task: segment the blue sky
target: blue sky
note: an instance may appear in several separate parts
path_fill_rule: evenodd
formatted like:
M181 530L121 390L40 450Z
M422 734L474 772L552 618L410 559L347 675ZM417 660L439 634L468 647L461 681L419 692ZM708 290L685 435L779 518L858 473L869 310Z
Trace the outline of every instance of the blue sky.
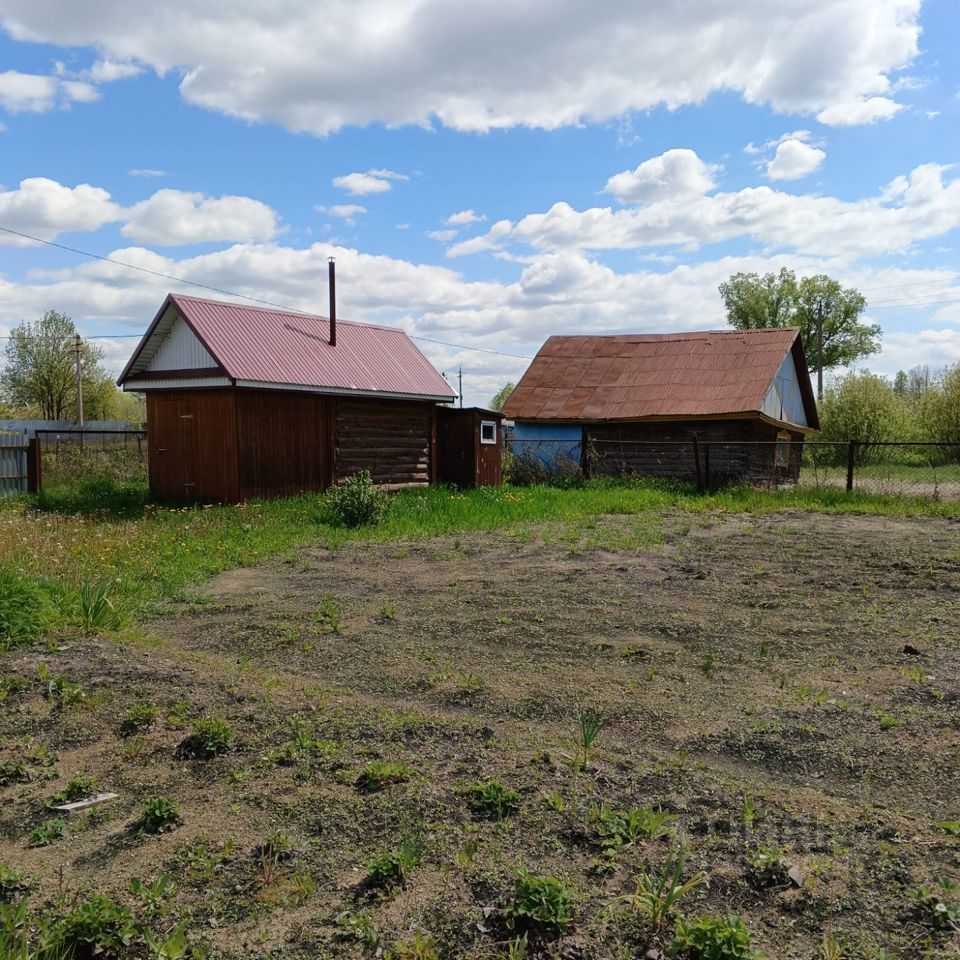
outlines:
M0 0L0 226L168 274L301 309L325 311L325 256L337 255L342 316L400 324L412 334L461 346L420 343L441 370L463 365L467 402L486 402L499 383L522 372L525 362L475 348L529 357L549 333L659 331L723 326L717 283L737 270L826 272L864 291L870 317L884 326L884 351L866 364L880 371L960 360L960 134L960 6L949 0L753 0L668 4L606 0L588 11L566 0L492 0L482 10L451 0L291 0L281 8L239 0L200 12L183 0L145 10L112 0L74 4ZM68 311L89 336L141 332L172 282L0 234L0 331L50 308ZM103 341L110 365L119 367L135 341Z

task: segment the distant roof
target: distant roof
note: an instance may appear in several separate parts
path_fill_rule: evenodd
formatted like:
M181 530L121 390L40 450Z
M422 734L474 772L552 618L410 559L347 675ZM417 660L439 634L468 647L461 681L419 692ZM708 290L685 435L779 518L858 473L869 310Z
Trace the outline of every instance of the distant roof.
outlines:
M137 378L149 374L150 364L179 314L225 376L240 384L297 387L335 392L352 392L448 401L454 398L454 391L403 331L394 327L337 320L337 346L329 345L329 320L323 317L179 295L170 293L117 382L133 388Z
M664 418L693 418L761 413L768 392L786 356L792 351L808 425L819 426L799 332L796 328L773 328L739 331L709 331L696 333L605 336L554 336L547 340L503 406L504 416L517 421L638 420Z

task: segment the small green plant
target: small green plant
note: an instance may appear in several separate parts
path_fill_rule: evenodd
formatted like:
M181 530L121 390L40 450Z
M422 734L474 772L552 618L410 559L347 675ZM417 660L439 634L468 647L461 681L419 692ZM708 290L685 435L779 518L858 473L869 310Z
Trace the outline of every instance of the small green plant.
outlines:
M146 913L151 916L159 915L163 911L166 901L177 892L178 887L175 881L168 877L161 875L148 882L135 877L129 881L129 890L142 904Z
M20 871L4 863L0 863L0 903L10 903L30 889L30 883Z
M31 643L43 636L50 624L53 612L49 594L40 581L8 571L0 571L0 652L4 652L19 646Z
M376 486L369 471L364 470L347 478L329 490L326 496L326 503L331 517L336 524L351 528L377 524L384 518L389 506L388 493Z
M845 960L845 956L841 942L835 936L825 934L818 951L818 960Z
M416 929L412 940L399 942L391 946L384 954L385 960L441 960L431 936Z
M757 887L769 887L787 884L789 880L787 873L787 867L783 859L783 853L779 848L770 846L760 846L746 853L750 881Z
M72 706L82 702L86 699L86 692L82 686L72 682L62 675L58 675L47 679L46 698L57 702L61 706Z
M144 701L137 701L129 709L120 722L119 731L121 736L129 737L150 729L156 721L159 715L159 710L154 704Z
M150 960L183 960L189 955L190 951L187 939L187 933L190 927L190 921L183 920L170 930L162 934L156 934L148 930L144 931L143 938L146 945L150 952Z
M139 821L139 830L144 833L151 834L157 834L172 831L181 821L178 802L168 797L155 797L148 800L142 809Z
M364 768L358 775L356 781L356 788L363 792L374 792L382 790L388 786L403 783L409 779L413 772L406 764L394 762L372 761L366 764Z
M92 776L81 774L69 780L65 787L52 796L47 803L48 807L53 807L86 799L96 794L100 788L99 781Z
M521 797L518 792L505 786L495 779L474 782L463 791L468 798L472 809L477 813L492 816L498 820L502 820L519 810Z
M520 869L515 881L513 897L503 910L507 926L511 930L538 940L549 942L566 934L573 927L573 908L576 901L576 892L557 877L546 875L534 875Z
M635 892L623 898L631 907L642 915L656 933L675 911L677 903L688 894L701 887L707 885L708 879L706 873L699 871L686 881L682 880L685 863L685 853L681 847L669 857L662 871L656 874L648 872L640 873L635 880Z
M892 715L885 714L880 717L880 729L883 731L888 731L897 728L902 724L902 720Z
M366 880L368 887L389 891L404 886L411 872L422 860L422 851L415 837L408 835L399 846L382 854L370 862Z
M71 951L70 956L121 955L136 939L136 930L133 916L129 909L100 894L93 894L77 903L62 919L60 926L60 938L63 945Z
M577 755L574 762L580 770L586 770L589 764L594 744L604 726L604 722L599 713L591 709L580 706L577 711Z
M607 856L615 857L622 848L631 846L639 840L644 839L652 840L670 836L675 816L663 810L645 807L628 809L622 811L601 806L594 811L597 822L597 832L601 843Z
M42 847L47 846L66 835L66 822L61 818L49 818L31 831L28 837L28 846L33 847Z
M379 946L382 934L369 911L364 910L353 912L347 912L339 915L336 919L337 925L343 929L348 936L359 941L371 950L375 950Z
M674 937L669 948L671 956L681 956L696 960L752 960L755 956L752 946L753 936L737 916L725 917L707 914L690 920L677 918Z
M313 620L324 633L339 634L342 626L342 619L341 614L332 594L327 594L322 600L313 615Z
M0 761L0 786L5 786L16 783L28 782L32 776L26 760L21 757L17 757L6 760Z
M316 736L314 724L300 716L295 716L291 721L291 738L272 749L265 756L266 762L283 765L308 764L315 758L328 755L336 748L334 743Z
M941 822L938 826L940 830L946 835L954 837L960 837L960 820L949 820Z
M749 829L766 816L766 811L762 805L758 804L751 794L744 792L742 799L742 820L745 827Z
M193 722L191 735L181 744L180 751L185 755L201 759L207 759L222 754L231 748L235 732L233 725L223 717L205 716L199 718Z
M709 651L705 657L701 665L701 670L708 679L713 679L716 672L716 661L714 651Z
M527 934L523 935L508 942L506 952L506 960L526 960L529 944Z
M392 622L396 620L396 607L392 604L384 604L377 610L376 619L381 622Z
M914 906L914 912L919 922L934 929L960 931L960 884L947 877L940 877L936 884L924 884L907 891L907 897Z
M78 596L78 620L84 632L89 634L118 629L123 625L125 618L123 614L110 597L110 582L105 580L94 582L85 580L81 585Z
M208 882L221 873L225 865L233 859L234 853L234 841L229 838L220 845L216 847L208 836L201 835L191 844L181 850L178 855L179 859L186 865L188 872L192 879L203 882Z

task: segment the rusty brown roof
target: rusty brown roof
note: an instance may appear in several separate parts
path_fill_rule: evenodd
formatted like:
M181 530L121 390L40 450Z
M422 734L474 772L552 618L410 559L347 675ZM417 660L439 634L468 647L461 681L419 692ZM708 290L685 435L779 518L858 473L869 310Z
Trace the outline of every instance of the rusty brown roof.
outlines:
M769 388L787 354L793 349L803 392L816 416L798 329L792 327L753 330L605 336L552 336L546 341L503 407L504 416L519 421L633 420L663 417L702 417L759 413Z

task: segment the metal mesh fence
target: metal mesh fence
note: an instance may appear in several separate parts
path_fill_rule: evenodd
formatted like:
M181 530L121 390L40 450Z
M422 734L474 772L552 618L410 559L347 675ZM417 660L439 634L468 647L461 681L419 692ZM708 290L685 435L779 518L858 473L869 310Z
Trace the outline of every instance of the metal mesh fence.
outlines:
M853 490L886 495L960 500L960 445L895 441L871 444L777 439L772 441L660 440L591 440L586 443L569 440L526 440L513 438L505 445L505 478L511 483L574 483L581 479L601 477L652 478L671 481L705 490L741 484L770 489L821 488Z
M41 447L43 487L48 487L106 479L119 483L138 481L147 482L147 432L142 430L36 430L36 436Z

